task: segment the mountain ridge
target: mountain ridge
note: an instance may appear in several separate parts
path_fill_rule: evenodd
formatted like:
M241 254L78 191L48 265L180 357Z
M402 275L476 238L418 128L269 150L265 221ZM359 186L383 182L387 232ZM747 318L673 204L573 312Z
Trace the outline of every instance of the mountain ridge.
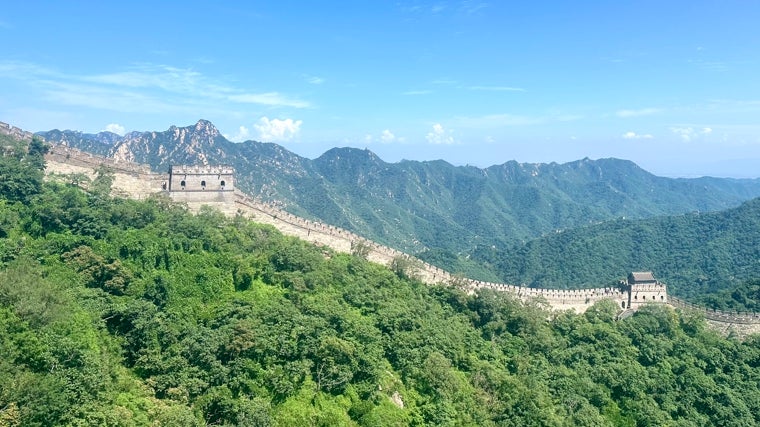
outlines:
M163 132L132 132L114 142L111 136L97 144L99 136L68 131L52 131L38 133L50 141L64 143L93 153L148 164L156 171L166 171L171 164L230 164L236 168L238 187L263 200L276 202L290 212L345 228L384 244L424 256L436 252L455 264L444 265L486 279L494 278L465 260L480 247L507 247L559 230L620 218L642 218L730 208L750 198L760 196L760 179L724 179L720 178L678 179L654 176L631 161L611 158L594 160L587 158L565 163L519 163L513 160L481 169L473 166L454 166L444 160L385 162L370 150L345 147L330 149L314 160L302 157L276 144L251 141L233 143L220 134L210 121L200 120L194 125L183 127L173 126Z

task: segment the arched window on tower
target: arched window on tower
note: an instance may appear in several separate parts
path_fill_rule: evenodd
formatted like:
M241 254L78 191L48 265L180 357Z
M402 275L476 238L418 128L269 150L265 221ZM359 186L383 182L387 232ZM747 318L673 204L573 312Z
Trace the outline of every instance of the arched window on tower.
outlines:
M223 179L220 184L221 185L221 189L224 190L225 186L225 182Z
M186 181L184 180L183 179L180 183L181 189L184 190L186 186Z
M202 190L205 190L206 186L206 181L204 180L201 181L201 186Z

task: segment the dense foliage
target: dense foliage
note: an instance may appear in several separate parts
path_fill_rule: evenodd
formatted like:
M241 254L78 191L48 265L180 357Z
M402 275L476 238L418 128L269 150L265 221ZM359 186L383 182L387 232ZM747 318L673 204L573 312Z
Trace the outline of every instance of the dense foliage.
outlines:
M754 279L733 288L724 289L712 294L707 294L696 296L702 305L718 310L731 312L732 311L749 312L760 313L760 279Z
M454 288L428 287L361 258L316 247L240 218L226 219L208 209L195 216L159 197L141 202L110 198L100 190L86 193L73 186L37 181L20 196L11 188L2 188L0 205L0 425L113 425L376 426L431 425L516 426L755 425L760 423L760 338L741 342L710 333L701 319L662 307L650 307L623 321L615 321L615 304L600 303L583 315L564 313L550 315L540 304L524 305L505 294L486 292L470 296ZM22 179L21 170L2 168L8 179ZM105 173L93 188L108 185Z
M619 220L553 234L505 251L496 251L488 248L478 253L476 258L487 261L502 274L502 279L509 283L522 283L542 287L579 288L593 286L612 281L630 271L645 269L654 271L659 278L668 284L670 290L680 296L693 297L735 287L747 281L760 277L760 199L753 199L737 208L713 213L694 214L638 220Z

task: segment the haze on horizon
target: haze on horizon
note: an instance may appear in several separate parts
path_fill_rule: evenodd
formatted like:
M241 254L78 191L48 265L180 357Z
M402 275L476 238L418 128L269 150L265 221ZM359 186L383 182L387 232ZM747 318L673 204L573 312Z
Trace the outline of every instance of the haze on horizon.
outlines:
M760 32L756 31L760 3L731 1L717 2L588 2L581 5L546 2L518 5L503 2L449 1L371 2L345 5L289 2L218 5L192 1L68 4L49 1L12 2L0 10L0 36L5 41L0 67L0 120L33 131L72 129L90 133L166 130L170 125L187 126L202 118L212 121L229 139L274 142L311 159L338 145L370 149L386 161L442 159L456 165L488 166L509 161L559 163L585 158L615 157L632 160L655 174L669 176L699 176L760 177L760 82Z

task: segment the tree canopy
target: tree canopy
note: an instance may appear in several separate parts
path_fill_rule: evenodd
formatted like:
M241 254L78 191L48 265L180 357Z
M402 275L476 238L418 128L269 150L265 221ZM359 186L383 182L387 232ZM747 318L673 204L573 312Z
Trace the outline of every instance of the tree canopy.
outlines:
M483 291L472 296L453 287L426 286L405 274L401 259L396 272L358 256L339 253L282 235L273 228L206 209L195 215L161 197L138 201L110 198L96 188L87 193L69 183L39 183L22 198L12 191L0 193L0 418L0 426L75 425L137 426L142 425L344 426L427 425L517 426L756 425L760 422L760 338L741 341L721 337L707 329L702 318L663 307L647 307L623 321L615 321L616 306L603 301L582 315L548 312L541 303L524 304L503 293ZM21 178L27 154L3 156L3 172L11 179Z

